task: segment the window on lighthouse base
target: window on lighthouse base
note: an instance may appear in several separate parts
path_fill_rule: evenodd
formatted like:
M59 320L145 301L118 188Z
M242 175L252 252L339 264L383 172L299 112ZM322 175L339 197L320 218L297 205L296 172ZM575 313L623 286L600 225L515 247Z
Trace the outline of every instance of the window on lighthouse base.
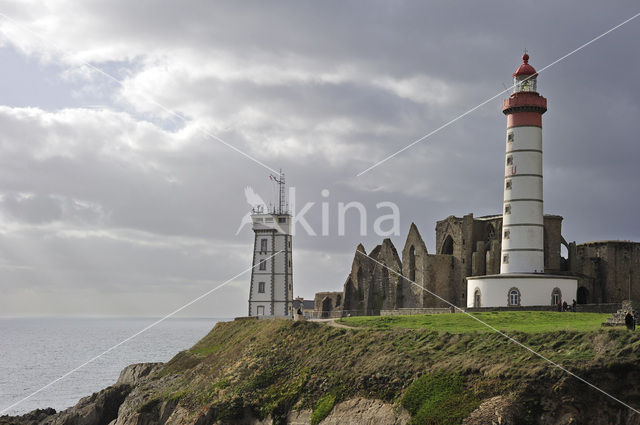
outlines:
M514 287L509 290L508 297L508 306L519 306L521 301L520 296L520 291L516 288Z

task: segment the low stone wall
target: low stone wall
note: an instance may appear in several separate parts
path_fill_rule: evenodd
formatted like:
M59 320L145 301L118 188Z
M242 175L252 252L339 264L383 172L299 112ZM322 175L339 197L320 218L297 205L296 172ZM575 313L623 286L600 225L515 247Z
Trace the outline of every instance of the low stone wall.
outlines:
M408 315L431 314L436 314L451 313L453 312L451 308L399 308L401 309L389 310L381 310L379 315L383 316Z
M536 306L516 307L518 306L510 307L491 307L467 308L466 311L471 312L500 311L557 311L557 306L547 305L549 306ZM576 304L576 312L605 313L615 313L620 307L620 303L609 303L605 304Z
M604 313L614 313L618 311L621 307L621 303L608 303L604 304L578 304L576 307L576 311L579 312Z
M521 307L517 306L509 307L480 307L468 308L464 311L471 312L481 312L504 311L557 311L557 307L549 305L550 306L531 306Z

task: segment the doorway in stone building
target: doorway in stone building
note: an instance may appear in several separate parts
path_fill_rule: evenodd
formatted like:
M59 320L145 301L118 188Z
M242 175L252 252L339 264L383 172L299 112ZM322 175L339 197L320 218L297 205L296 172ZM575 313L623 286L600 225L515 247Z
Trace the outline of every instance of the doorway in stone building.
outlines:
M589 292L587 288L583 286L582 286L578 288L577 293L577 300L576 300L578 304L587 304L589 301Z

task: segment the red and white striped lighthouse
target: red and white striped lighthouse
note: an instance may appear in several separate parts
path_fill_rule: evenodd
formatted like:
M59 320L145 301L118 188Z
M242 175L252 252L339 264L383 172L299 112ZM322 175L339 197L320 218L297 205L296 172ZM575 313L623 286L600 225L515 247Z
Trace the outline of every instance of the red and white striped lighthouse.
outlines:
M523 62L513 75L514 81L514 91L503 103L503 112L507 117L503 218L500 275L467 276L467 307L517 307L555 305L557 298L569 300L574 299L577 289L577 280L574 276L549 274L544 274L544 237L542 151L542 115L547 111L547 100L537 92L537 74L534 68L528 64L529 56L525 53L522 57Z
M522 57L523 62L513 74L514 84L513 93L503 103L503 112L507 117L502 243L501 274L518 273L544 273L543 175L542 170L542 115L547 111L547 100L537 92L537 72L528 62L529 56L525 53Z

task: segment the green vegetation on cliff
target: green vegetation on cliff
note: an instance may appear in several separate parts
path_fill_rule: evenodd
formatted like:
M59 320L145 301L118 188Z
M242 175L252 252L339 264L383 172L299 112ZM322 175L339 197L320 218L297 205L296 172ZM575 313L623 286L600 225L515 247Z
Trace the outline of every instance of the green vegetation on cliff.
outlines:
M338 328L317 323L282 320L241 320L216 324L215 328L191 349L180 353L165 365L154 382L138 390L144 399L140 412L159 411L162 403L176 403L195 417L206 414L209 422L230 423L248 415L260 418L271 417L275 424L284 423L287 413L293 410L312 409L312 422L319 423L340 402L355 397L379 399L406 408L412 415L414 424L457 424L484 400L500 394L513 394L526 408L527 416L520 423L533 423L535 417L554 403L585 397L584 412L596 405L619 410L619 405L498 334L475 328L466 315L448 315L377 318L352 318L344 320L345 324L363 326L355 329ZM606 315L501 312L482 314L483 319L550 359L586 378L597 381L599 376L613 376L605 388L631 404L640 405L640 393L630 390L624 376L640 376L640 335L620 329L595 329ZM545 394L553 394L552 401L543 405L540 401Z

